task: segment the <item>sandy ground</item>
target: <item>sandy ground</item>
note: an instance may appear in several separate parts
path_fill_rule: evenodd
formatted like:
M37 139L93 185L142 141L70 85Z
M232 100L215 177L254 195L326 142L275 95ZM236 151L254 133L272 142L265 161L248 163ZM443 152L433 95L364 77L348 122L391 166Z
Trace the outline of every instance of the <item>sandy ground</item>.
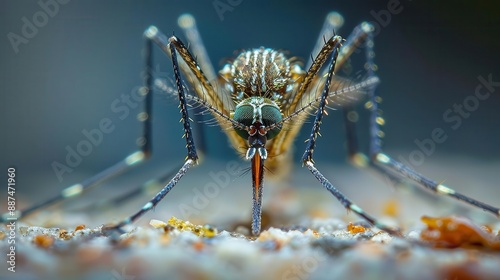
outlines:
M292 178L281 182L267 181L264 196L263 232L257 237L248 237L251 200L250 175L230 177L228 184L219 182L217 189L206 188L209 183L217 181L213 175L226 171L226 163L209 162L195 169L152 211L128 228L125 235L109 235L101 231L101 224L120 220L143 205L151 195L139 196L124 204L111 206L99 203L117 192L127 190L132 175L120 177L106 186L57 207L52 207L15 223L15 274L9 271L10 264L4 260L0 265L0 279L349 279L500 279L499 229L500 223L494 216L471 208L448 198L439 198L402 184L391 184L387 179L347 166L332 166L319 163L318 167L349 197L368 212L378 217L384 222L401 228L403 237L395 237L370 226L358 217L342 208L314 179L305 169L297 168ZM498 205L499 189L492 183L497 182L500 164L475 162L471 164L463 159L453 159L427 164L419 170L438 180L446 180L446 184L492 205ZM149 225L152 219L167 222L171 216L200 225L211 224L219 233L212 237L198 236L187 224ZM452 224L432 231L420 218L425 215L435 217L465 216L472 221L455 218ZM0 247L4 257L11 252L9 241L10 229L2 225L0 235ZM159 172L160 168L153 168L144 177ZM443 225L446 220L440 220L434 225Z

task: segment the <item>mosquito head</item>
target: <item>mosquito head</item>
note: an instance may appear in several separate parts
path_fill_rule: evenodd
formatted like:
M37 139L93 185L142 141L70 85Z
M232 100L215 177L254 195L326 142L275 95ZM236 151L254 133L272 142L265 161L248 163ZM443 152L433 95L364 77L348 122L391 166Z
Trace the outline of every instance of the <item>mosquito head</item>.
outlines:
M248 140L249 148L247 152L247 158L252 158L256 151L258 151L262 158L267 157L264 147L267 140L271 139L277 135L281 130L281 126L276 126L271 129L266 129L266 127L272 126L281 121L282 119L282 115L278 105L270 99L258 96L254 96L243 100L236 107L234 112L232 115L232 119L248 128L247 130L236 127L234 127L238 135Z

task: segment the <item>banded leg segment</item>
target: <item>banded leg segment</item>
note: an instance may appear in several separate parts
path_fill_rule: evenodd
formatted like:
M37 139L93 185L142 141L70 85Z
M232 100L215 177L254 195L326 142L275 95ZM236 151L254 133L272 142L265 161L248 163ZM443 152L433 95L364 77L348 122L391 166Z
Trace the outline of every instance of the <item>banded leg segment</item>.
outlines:
M357 167L363 168L367 167L388 178L395 182L401 180L397 176L385 170L371 161L370 157L359 151L358 137L356 131L357 113L353 105L346 105L342 110L345 127L346 138L347 142L347 150L349 161ZM348 59L361 44L365 48L367 75L368 73L368 79L376 77L374 70L376 67L374 63L373 36L372 32L374 27L368 23L364 22L355 27L355 28L348 38L340 51L339 57L337 65L343 66ZM370 151L380 150L381 142L381 131L377 123L382 121L378 113L378 98L375 97L373 102L370 97L367 107L372 109L377 113L377 117L370 116L370 127L377 126L370 131L371 135L376 135L376 138L371 137L370 146ZM368 97L372 95L378 83L375 83L369 86Z
M500 217L500 208L495 207L472 198L458 192L442 184L428 178L402 163L395 160L383 152L381 146L382 146L380 125L384 122L380 115L378 106L380 99L375 93L375 85L368 92L368 96L369 100L366 106L370 113L369 121L370 129L369 133L370 137L369 153L369 157L363 157L357 150L357 144L353 142L356 138L355 133L355 125L347 116L347 111L345 115L349 156L367 158L370 166L382 174L396 180L404 178L411 180L420 186L435 193L446 195L491 213ZM369 76L375 76L374 72L376 68L374 62L374 56L373 27L369 28L365 28L366 32L364 39L367 71ZM355 164L358 166L363 166L363 164Z
M392 235L401 236L401 234L398 229L395 229L382 223L364 211L345 196L315 167L313 160L313 155L317 136L318 136L322 119L325 113L326 103L330 89L331 79L334 74L335 64L340 46L340 42L335 45L330 62L328 70L328 74L322 93L313 125L302 160L309 170L315 177L345 208L354 212L371 224L382 230L387 232Z
M156 206L181 179L193 165L196 165L196 161L188 158L182 167L163 189L159 192L147 203L138 211L126 219L114 225L107 225L103 227L103 231L107 231L111 232L116 230L120 232L122 227L132 223L151 210Z
M372 155L371 158L374 162L384 168L384 169L395 173L402 177L409 179L421 186L436 193L446 195L476 207L500 217L500 208L487 204L460 193L445 185L430 179L420 174L409 167L393 159L381 151Z
M183 165L181 165L174 170L171 170L159 177L148 181L137 187L119 196L107 201L97 202L92 204L84 209L98 209L115 207L130 199L149 194L154 191L160 190L170 182L171 178L179 172L178 170L182 169ZM208 76L214 75L213 68L199 35L194 19L191 15L185 14L179 17L178 23L186 35L194 51L198 58L198 63L204 65L204 69ZM168 39L158 31L157 38L154 40L150 39L151 29L145 30L145 47L144 51L145 55L145 66L144 77L146 85L151 85L154 77L150 74L154 72L152 56L153 42L155 42L171 56L171 52L168 46ZM154 82L156 88L166 92L168 95L178 95L177 90L167 85L164 80L156 79ZM197 154L206 152L205 139L199 137L194 139L196 142L196 148ZM197 135L204 135L203 131L203 127L199 121L197 114L193 115L194 125L193 129L197 132ZM144 135L147 135L146 139L151 139L152 130L150 121L144 123ZM187 73L193 75L187 64L181 60L177 62L182 73ZM151 140L146 141L142 137L139 142L147 145L145 149L151 152ZM145 104L146 112L151 112L152 101L150 97Z
M144 111L138 114L138 118L143 124L142 136L137 139L139 150L132 153L123 159L113 165L91 177L81 182L68 187L64 189L58 194L46 200L36 204L26 209L17 212L17 218L22 218L37 211L68 199L77 197L94 187L106 181L123 173L148 159L152 153L152 125L151 121L152 107L152 73L154 70L151 66L151 61L152 57L151 50L151 41L146 41L144 52L144 58L145 62L143 76L143 86L140 90L140 95L144 97ZM10 216L8 212L0 216L0 223L5 223Z
M162 175L155 178L147 181L133 188L127 192L121 194L108 200L100 201L95 201L95 202L78 209L75 211L84 212L94 212L98 213L103 211L116 208L133 199L140 197L144 197L156 192L164 187L178 171L182 166L181 164L180 166L167 172Z
M358 137L356 131L356 122L357 114L353 107L349 106L342 108L346 137L346 145L348 157L350 163L359 168L368 168L375 171L378 175L382 175L391 180L391 182L397 182L401 181L401 178L377 165L365 154L359 150L359 146Z
M305 163L310 172L314 175L319 182L348 210L352 211L364 219L372 225L392 235L397 236L402 236L401 232L397 229L384 224L379 221L375 218L368 214L361 208L355 204L338 190L331 182L326 179L322 174L314 165L312 161L306 161Z
M339 29L343 26L344 20L343 16L337 12L332 11L326 17L321 30L318 37L315 45L310 55L315 56L319 54L325 43L326 38L330 38L334 36L334 32L338 32ZM314 58L311 57L306 65L305 69L309 69L314 62Z
M202 67L203 71L206 75L207 78L210 82L216 78L216 73L205 48L198 30L195 19L192 15L188 14L184 14L179 17L178 22L179 27L183 30L188 42L190 43L190 47L193 52L198 64Z
M156 206L169 192L175 186L191 167L197 164L198 157L191 129L186 97L179 68L176 51L173 43L178 40L175 36L171 36L167 45L163 45L163 43L156 41L156 42L162 49L169 48L173 65L173 68L178 95L181 115L181 119L183 123L184 135L182 136L186 139L187 157L185 162L183 165L170 181L157 194L138 211L126 219L114 225L109 225L104 227L103 230L110 232L116 230L121 231L122 227L132 223L148 212Z
M146 159L145 153L141 151L137 151L114 165L83 181L63 189L60 193L53 197L23 210L17 211L17 218L23 218L39 210L81 195L87 191L103 182L112 178L132 168L132 167ZM0 218L0 223L5 223L8 221L9 217L12 218L9 213L4 213Z

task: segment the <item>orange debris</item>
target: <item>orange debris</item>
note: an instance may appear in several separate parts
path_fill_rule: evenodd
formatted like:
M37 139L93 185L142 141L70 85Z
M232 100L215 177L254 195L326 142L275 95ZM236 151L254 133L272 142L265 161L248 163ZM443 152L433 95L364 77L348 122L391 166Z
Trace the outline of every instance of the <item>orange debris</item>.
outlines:
M438 218L423 216L421 219L428 227L421 232L421 238L434 244L435 247L448 248L453 248L460 247L465 248L478 247L482 247L495 250L500 250L500 242L494 235L483 229L479 226L474 224L469 220L463 217L458 217L454 216Z

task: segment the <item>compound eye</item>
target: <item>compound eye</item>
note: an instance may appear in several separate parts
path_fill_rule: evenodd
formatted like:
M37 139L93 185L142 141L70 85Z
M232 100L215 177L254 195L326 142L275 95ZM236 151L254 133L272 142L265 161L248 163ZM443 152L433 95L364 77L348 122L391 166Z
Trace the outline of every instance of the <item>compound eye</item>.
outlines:
M261 107L262 114L262 118L263 124L267 127L268 127L281 121L282 119L282 115L280 111L277 107L269 105L265 105ZM276 126L276 127L268 131L266 135L267 139L271 139L277 135L281 130L281 126Z
M236 108L233 115L233 120L246 126L248 126L252 125L253 120L254 116L254 110L253 106L249 105L243 105ZM246 139L248 138L248 132L245 130L235 127L234 128L238 135Z

